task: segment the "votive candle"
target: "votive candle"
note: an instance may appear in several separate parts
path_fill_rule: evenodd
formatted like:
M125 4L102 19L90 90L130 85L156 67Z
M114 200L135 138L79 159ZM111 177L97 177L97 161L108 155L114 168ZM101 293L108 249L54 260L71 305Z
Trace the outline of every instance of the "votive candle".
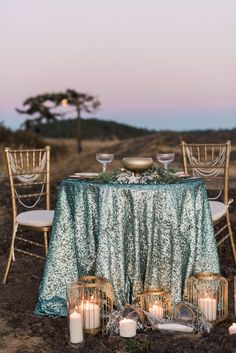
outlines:
M235 334L236 334L236 323L233 323L229 328L229 333L230 335Z
M119 326L120 336L128 338L133 337L136 335L136 321L132 320L133 319L128 319L124 318L123 320L120 320Z

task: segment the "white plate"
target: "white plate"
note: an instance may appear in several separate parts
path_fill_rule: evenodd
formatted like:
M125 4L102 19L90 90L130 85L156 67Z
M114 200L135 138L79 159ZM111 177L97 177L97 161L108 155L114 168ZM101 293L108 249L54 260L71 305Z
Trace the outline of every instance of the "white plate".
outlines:
M76 178L87 179L91 179L96 177L96 175L97 177L99 173L73 173L75 174L68 176L71 178Z
M176 176L182 178L182 177L186 177L185 173L181 171L180 172L176 172L175 175Z
M188 178L188 180L200 179L202 178L198 176L195 176Z
M94 177L98 176L99 173L91 172L86 172L84 173L75 173L73 174L77 176L88 177L86 176L90 177Z

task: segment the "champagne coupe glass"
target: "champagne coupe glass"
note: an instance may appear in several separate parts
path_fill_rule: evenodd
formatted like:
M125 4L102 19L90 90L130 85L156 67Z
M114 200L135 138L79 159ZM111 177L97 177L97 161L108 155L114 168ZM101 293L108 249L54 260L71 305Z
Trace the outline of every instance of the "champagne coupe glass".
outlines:
M96 160L100 163L102 164L103 168L103 173L105 173L106 172L107 164L111 163L114 158L114 154L97 153L96 156Z
M157 161L165 166L164 167L164 168L167 172L168 166L169 163L170 165L171 161L172 163L175 157L175 154L173 153L157 153L156 158L157 156Z

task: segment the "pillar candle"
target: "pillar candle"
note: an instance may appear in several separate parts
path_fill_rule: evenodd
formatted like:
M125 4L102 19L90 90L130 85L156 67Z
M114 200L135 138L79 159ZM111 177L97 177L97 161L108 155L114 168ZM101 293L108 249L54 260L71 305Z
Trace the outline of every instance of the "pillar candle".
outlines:
M162 306L157 304L154 304L149 306L149 313L155 317L156 318L160 318L161 320L164 316L164 310Z
M75 311L69 315L69 324L70 338L70 342L75 344L77 343L81 343L83 340L82 321L82 317L81 314Z
M236 323L233 323L232 326L229 327L229 333L230 335L235 334L236 334Z
M82 313L83 319L83 324L85 329L95 329L100 327L100 314L99 305L96 304L91 302L85 302L87 303L82 303L80 306L80 312Z
M124 318L124 319L120 321L119 326L120 336L129 338L130 337L134 337L136 334L136 321L129 319Z
M212 321L216 320L217 314L217 303L216 299L208 297L203 297L205 298L199 298L198 301L198 306L205 316L207 321Z

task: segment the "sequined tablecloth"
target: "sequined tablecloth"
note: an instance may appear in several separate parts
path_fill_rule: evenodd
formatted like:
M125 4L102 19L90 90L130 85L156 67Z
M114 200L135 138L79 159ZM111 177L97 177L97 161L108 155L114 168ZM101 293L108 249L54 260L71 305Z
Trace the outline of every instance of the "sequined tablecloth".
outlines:
M126 303L132 303L139 292L152 287L159 287L171 291L175 302L179 301L183 295L188 277L195 273L204 271L219 272L219 263L214 233L206 190L203 182L199 179L183 181L173 184L150 184L146 185L136 184L103 184L90 181L72 180L67 179L61 183L50 240L49 250L45 266L44 274L40 287L39 300L35 310L36 314L66 316L66 286L84 275L90 275L94 274L105 277L111 281L114 289L116 305L120 307Z

